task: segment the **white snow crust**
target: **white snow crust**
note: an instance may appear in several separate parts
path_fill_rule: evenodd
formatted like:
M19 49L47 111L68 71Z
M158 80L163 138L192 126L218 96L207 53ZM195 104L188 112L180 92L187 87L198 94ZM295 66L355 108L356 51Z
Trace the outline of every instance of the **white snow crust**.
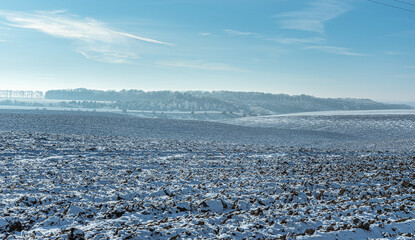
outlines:
M143 119L98 113L26 112L0 111L0 239L222 239L415 239L415 114L376 114L287 116L240 119L238 123L250 127L194 121Z
M370 152L366 151L324 151L300 148L285 148L262 145L237 144L175 140L140 139L132 137L125 137L15 132L0 132L0 239L250 239L414 239L415 219L415 158L413 153Z

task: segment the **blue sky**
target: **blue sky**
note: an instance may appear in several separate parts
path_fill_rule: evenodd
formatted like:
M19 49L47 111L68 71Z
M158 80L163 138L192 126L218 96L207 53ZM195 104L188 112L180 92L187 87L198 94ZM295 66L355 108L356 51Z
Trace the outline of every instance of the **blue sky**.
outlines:
M259 91L274 93L307 94L322 97L345 97L368 98L383 101L415 101L415 1L376 0L377 3L363 0L316 0L312 1L274 0L123 0L59 0L1 0L0 8L0 89L40 90L73 88L167 90L214 90ZM383 5L378 3L388 4L399 8Z

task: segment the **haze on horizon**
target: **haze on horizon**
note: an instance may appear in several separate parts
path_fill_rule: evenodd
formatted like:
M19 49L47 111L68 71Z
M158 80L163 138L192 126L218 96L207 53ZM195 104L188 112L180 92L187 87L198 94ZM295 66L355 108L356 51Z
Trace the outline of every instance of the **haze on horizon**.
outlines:
M368 1L354 0L337 1L333 0L299 1L278 0L240 1L233 0L225 1L210 0L192 1L185 0L123 1L94 1L71 0L53 1L5 0L0 2L0 88L6 90L40 90L78 88L112 90L131 89L154 90L208 90L257 91L273 93L306 94L321 97L343 97L368 98L379 101L415 102L415 19L415 6L391 0Z

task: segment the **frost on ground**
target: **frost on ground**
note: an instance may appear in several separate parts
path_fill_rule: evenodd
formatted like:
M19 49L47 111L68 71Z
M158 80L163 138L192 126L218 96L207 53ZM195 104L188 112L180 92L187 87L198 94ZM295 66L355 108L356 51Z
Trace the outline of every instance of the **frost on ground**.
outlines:
M204 239L282 239L286 238L345 239L374 238L415 239L415 154L411 153L354 151L322 151L299 148L280 148L272 146L190 141L141 139L125 136L106 136L55 134L6 131L0 133L0 239Z
M415 110L381 110L376 111L336 111L300 113L295 114L275 115L240 118L226 121L235 125L258 127L269 129L280 129L302 131L312 131L342 135L346 135L350 138L341 137L340 141L333 140L329 141L322 141L322 144L316 144L320 147L326 148L328 147L341 148L349 150L358 150L365 149L386 151L384 150L397 151L414 151L415 143ZM300 146L308 146L302 142ZM317 146L314 142L312 146Z

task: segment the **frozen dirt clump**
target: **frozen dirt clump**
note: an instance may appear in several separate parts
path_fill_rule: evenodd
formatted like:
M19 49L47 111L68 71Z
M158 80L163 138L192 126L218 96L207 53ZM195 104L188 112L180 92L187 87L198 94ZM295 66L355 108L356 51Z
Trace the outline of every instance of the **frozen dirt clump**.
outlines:
M207 199L209 200L204 200L203 202L199 204L199 206L202 212L214 212L219 213L223 212L224 209L226 209L226 205L223 201L216 199Z
M336 239L365 239L370 238L413 239L415 226L415 152L399 152L324 150L289 147L285 148L266 145L232 144L180 140L146 139L93 135L73 135L19 132L0 132L0 239L250 239Z
M8 234L12 234L15 232L20 232L25 229L24 228L24 227L19 219L0 219L0 233L3 233L7 235L8 232Z
M85 235L83 231L79 229L73 228L72 227L69 231L68 238L70 240L85 240Z

